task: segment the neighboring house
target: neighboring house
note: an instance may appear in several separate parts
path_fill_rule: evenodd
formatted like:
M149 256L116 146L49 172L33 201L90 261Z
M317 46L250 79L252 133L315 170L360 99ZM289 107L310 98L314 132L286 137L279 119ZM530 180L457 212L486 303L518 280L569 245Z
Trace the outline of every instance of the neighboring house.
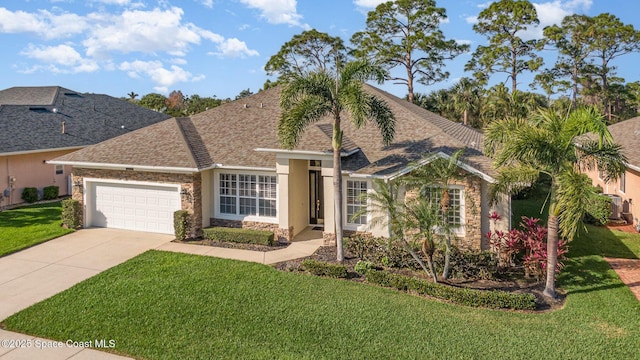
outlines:
M276 128L281 112L279 104L280 88L275 87L187 118L174 118L55 159L50 164L73 166L73 197L84 204L84 225L169 233L173 232L173 212L179 208L193 213L191 235L197 235L202 227L217 225L274 230L279 238L289 240L310 226L322 228L328 242L334 237L333 173L331 143L332 118L309 125L295 151L283 150L278 143ZM494 207L490 207L487 198L489 185L495 174L490 160L481 153L483 137L477 130L450 121L399 98L367 85L366 90L385 100L392 109L397 120L395 141L384 148L378 129L370 124L356 131L345 118L342 155L344 202L344 228L348 231L369 231L376 235L389 236L388 228L369 228L370 215L351 220L352 215L368 204L360 204L358 194L374 190L372 180L377 178L392 181L410 171L409 165L427 155L447 157L459 148L468 148L461 170L475 175L451 187L456 212L450 219L460 227L455 231L461 246L472 248L487 248L483 235L492 227L487 215L494 210L505 216L498 225L502 230L509 227L510 200L504 198Z
M621 145L623 154L627 157L627 171L618 179L606 183L603 179L604 177L602 172L598 170L591 171L585 173L591 178L594 185L602 188L604 194L611 195L613 204L612 209L612 218L623 218L629 222L637 225L640 212L640 117L636 117L608 126L609 130L613 137L615 142Z
M39 189L52 185L58 186L60 196L70 194L69 189L71 166L46 164L46 161L79 149L167 119L169 116L149 110L123 100L104 95L94 94L84 94L56 86L45 87L14 87L0 91L0 207L24 202L21 198L22 190L26 187L35 187Z

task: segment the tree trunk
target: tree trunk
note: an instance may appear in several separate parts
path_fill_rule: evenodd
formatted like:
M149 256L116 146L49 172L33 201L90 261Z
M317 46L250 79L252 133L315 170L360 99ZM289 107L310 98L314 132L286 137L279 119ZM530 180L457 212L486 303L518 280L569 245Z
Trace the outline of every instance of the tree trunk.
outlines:
M411 67L411 54L410 52L406 54L405 61L405 65L407 73L407 80L408 96L408 100L410 103L414 103L414 86L413 81L414 79Z
M463 112L463 123L464 125L468 125L468 111L466 108Z
M343 225L342 188L341 161L340 151L342 140L342 131L340 127L340 118L338 113L335 118L333 133L333 167L334 205L334 211L335 233L337 257L337 261L342 262L344 261L343 241Z
M437 278L434 271L432 274L420 258L413 250L410 243L406 240L405 236L400 236L401 240L403 241L405 245L407 250L410 254L427 274L431 274L433 277L435 282L437 283Z
M558 217L553 215L549 215L548 220L547 249L547 269L546 283L543 295L547 297L555 299L557 295L555 289L555 276L557 264L558 251L559 231Z

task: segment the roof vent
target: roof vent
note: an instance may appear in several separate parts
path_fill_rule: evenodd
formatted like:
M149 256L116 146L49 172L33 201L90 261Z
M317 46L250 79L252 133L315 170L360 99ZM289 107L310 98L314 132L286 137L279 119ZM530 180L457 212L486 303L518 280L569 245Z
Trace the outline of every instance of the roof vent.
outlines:
M263 103L260 103L259 106L259 108L263 108L264 107Z
M58 113L58 108L54 107L52 110L53 113Z
M246 109L248 108L248 106L245 102L245 104L243 104L243 108Z
M50 112L44 107L30 107L29 109L30 111L41 112Z
M65 123L63 120L61 123L61 134L65 134Z

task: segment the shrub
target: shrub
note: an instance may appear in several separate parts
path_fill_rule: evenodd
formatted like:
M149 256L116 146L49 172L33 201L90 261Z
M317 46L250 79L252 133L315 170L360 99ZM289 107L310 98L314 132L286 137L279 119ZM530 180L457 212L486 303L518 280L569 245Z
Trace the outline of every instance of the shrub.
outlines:
M498 264L493 253L489 251L484 251L462 250L455 246L452 246L450 254L450 274L451 278L462 279L479 279L488 280L495 279L498 268ZM434 260L435 266L438 272L442 271L444 264L444 251L439 250L435 252Z
M174 231L176 240L182 241L186 240L188 236L188 232L190 228L190 215L188 211L184 210L176 210L173 215L174 225Z
M419 265L411 256L407 250L405 244L400 240L381 237L375 237L365 234L357 234L346 239L344 245L347 252L363 260L372 262L375 266L381 266L399 268L404 268L419 269ZM419 247L416 243L412 249L419 253Z
M23 189L21 196L22 200L23 200L28 203L32 203L37 201L38 199L38 192L37 188L33 187L27 187Z
M611 198L605 195L597 195L588 203L587 212L583 220L585 223L592 224L598 226L602 226L606 225L611 214Z
M369 270L375 267L373 263L369 261L367 261L360 260L355 264L354 268L354 271L362 275L364 274Z
M486 291L464 288L459 288L431 282L427 280L371 269L366 274L366 281L382 286L393 288L403 291L409 291L462 305L477 307L484 307L498 309L534 310L536 306L536 297L532 294L519 294L500 291Z
M274 236L273 232L269 231L256 230L236 228L216 227L212 227L203 229L203 236L207 239L217 241L241 243L246 243L264 245L268 245L270 246L274 244Z
M82 225L82 215L80 202L76 200L70 199L66 199L61 202L62 206L62 210L61 214L62 220L62 224L66 227L72 229L79 229Z
M317 276L325 276L335 278L347 278L348 274L345 266L341 264L333 264L325 262L318 261L310 259L305 259L301 264L301 269L310 273Z
M53 186L48 186L43 188L43 200L51 200L56 199L59 195L59 186L55 186L51 185Z

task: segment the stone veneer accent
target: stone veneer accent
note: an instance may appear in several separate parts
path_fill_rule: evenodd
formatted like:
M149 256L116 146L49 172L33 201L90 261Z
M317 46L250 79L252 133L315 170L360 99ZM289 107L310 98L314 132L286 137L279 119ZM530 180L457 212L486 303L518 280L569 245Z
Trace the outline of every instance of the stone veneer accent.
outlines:
M234 228L240 228L256 230L261 230L272 231L276 240L279 242L292 242L294 229L292 225L288 228L280 228L278 224L248 221L231 220L211 218L211 226L227 227Z
M192 195L190 196L181 195L181 209L188 211L191 215L191 228L189 233L189 237L194 238L201 236L202 222L202 210L201 189L202 185L200 173L188 174L169 173L115 170L96 169L78 168L74 167L72 173L72 184L78 183L82 184L84 178L94 178L107 180L141 181L142 182L155 182L160 185L165 184L178 184L185 190ZM80 186L73 186L72 198L80 202L84 213L84 199L83 195L84 189Z

